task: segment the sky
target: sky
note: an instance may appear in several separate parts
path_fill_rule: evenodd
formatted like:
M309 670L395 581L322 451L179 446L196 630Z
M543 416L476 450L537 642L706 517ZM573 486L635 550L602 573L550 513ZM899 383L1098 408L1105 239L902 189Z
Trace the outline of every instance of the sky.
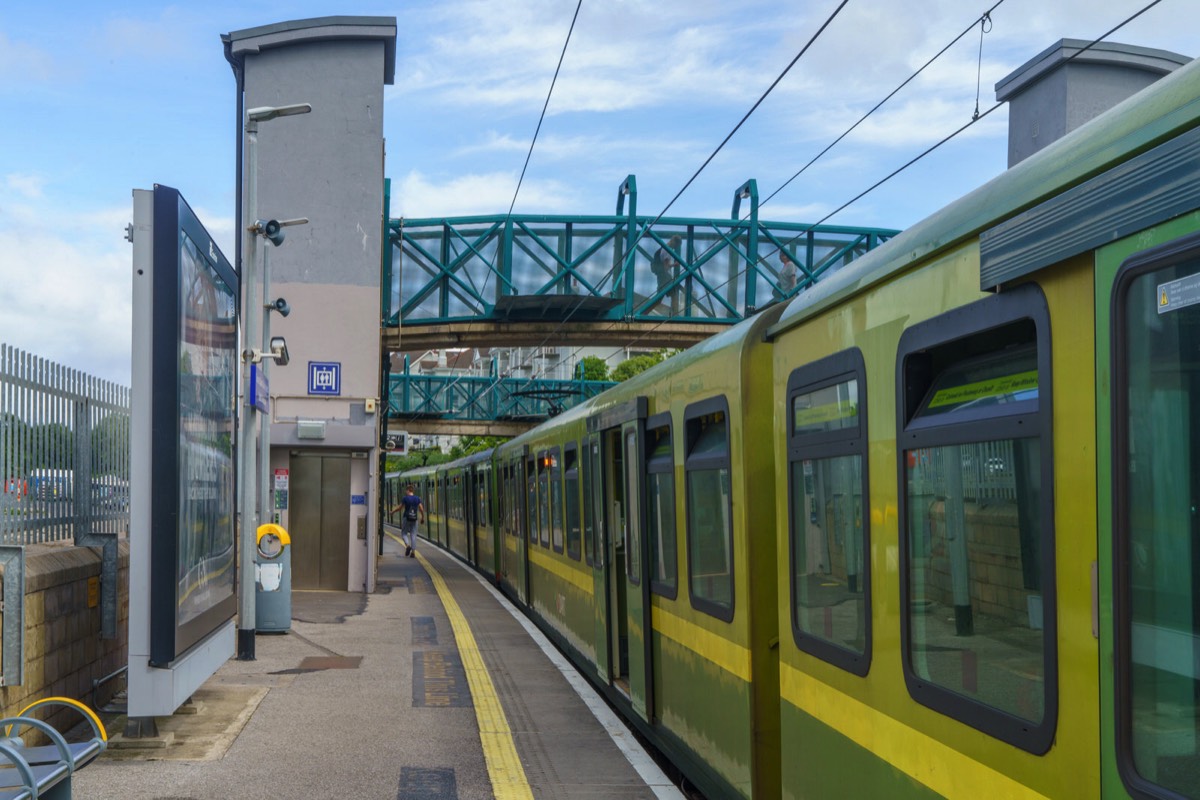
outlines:
M349 4L298 0L216 0L178 5L132 0L0 0L0 342L117 383L129 385L131 333L131 248L123 235L132 218L131 191L161 183L180 189L230 258L234 253L236 86L219 37L224 33L289 20L335 15L389 16L398 19L396 80L384 90L385 175L392 180L392 217L507 213L577 4L571 0L414 0ZM630 173L638 176L638 213L659 214L839 6L839 0L584 0L514 210L526 214L612 214L618 187ZM997 0L850 0L670 210L670 216L728 217L734 190L753 177L764 199L992 6ZM1096 39L1150 0L1002 0L981 40L978 24L920 76L759 210L762 220L814 223L970 119L994 104L996 82L1061 38ZM1007 107L1001 108L912 167L828 220L830 224L905 228L1006 169ZM1197 56L1200 2L1163 0L1110 39Z

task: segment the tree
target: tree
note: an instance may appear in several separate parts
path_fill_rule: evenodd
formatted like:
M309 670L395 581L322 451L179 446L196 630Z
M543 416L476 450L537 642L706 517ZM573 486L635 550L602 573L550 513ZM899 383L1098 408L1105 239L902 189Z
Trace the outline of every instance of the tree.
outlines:
M25 476L28 471L28 446L22 447L22 443L29 442L29 426L14 414L0 414L0 461L2 465L0 472L0 479Z
M585 381L605 381L609 379L609 370L605 360L597 356L587 356L578 363L577 369L582 371L582 379Z
M408 455L387 455L385 466L385 472L403 472L429 465L435 465L452 460L451 456L441 452L439 448L431 448L410 451Z
M615 381L622 382L664 361L663 351L635 356L622 362L613 370L611 378Z
M33 448L28 465L30 469L74 469L74 431L67 425L56 422L35 426L31 430L32 441L37 443Z
M108 414L99 420L91 432L92 475L112 475L127 480L129 476L130 442L130 420L128 414L118 412ZM228 445L228 434L222 434ZM227 447L221 452L230 452Z
M450 449L450 458L455 459L490 449L505 441L504 437L484 436L462 436L458 444Z

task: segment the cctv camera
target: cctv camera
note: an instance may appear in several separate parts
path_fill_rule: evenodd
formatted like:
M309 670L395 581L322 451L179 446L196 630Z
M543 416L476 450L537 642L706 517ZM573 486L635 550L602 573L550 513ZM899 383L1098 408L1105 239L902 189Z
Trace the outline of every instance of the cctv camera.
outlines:
M270 344L271 354L278 366L286 366L290 359L286 343L284 337L272 337Z
M275 246L279 246L285 238L285 234L279 221L273 220L259 220L256 224L259 234L269 241Z
M290 312L290 307L285 298L279 297L273 303L271 307L283 317L289 316Z

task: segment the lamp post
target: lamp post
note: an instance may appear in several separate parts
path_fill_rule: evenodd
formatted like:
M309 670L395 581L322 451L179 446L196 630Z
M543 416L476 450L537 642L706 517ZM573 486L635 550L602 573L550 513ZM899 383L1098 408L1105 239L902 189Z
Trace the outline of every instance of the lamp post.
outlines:
M270 459L272 415L269 410L269 396L267 417L262 421L259 443L260 480L259 511L261 518L267 521L273 521L273 486L271 480ZM270 266L269 259L271 248L264 248L263 255L262 349L265 354L275 350L271 333L271 311L276 312L286 318L290 313L290 306L282 296L270 302ZM258 221L255 225L265 232L276 226L278 232L264 236L276 246L283 242L283 227L308 223L306 218L278 221ZM274 356L270 358L264 357L259 367L264 377L264 384L269 386L270 376L270 362L278 359Z
M254 555L258 522L255 510L257 495L255 484L254 445L257 420L256 408L249 402L249 388L247 384L243 405L243 417L239 435L239 464L241 503L240 555L237 651L237 660L255 660L255 584ZM243 339L245 346L242 356L244 368L261 359L261 352L257 354L252 350L252 344L258 337L256 312L259 304L257 293L257 239L263 232L257 221L257 147L258 123L282 116L309 113L312 107L306 103L277 107L258 107L248 110L245 128L247 139L247 218L255 222L244 229L245 243L241 280L245 308ZM243 378L248 378L248 370L243 369Z

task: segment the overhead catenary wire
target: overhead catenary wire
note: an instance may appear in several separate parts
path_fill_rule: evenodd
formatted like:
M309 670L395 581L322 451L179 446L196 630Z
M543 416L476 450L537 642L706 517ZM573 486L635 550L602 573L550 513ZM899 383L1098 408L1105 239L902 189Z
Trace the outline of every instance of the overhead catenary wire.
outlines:
M864 190L794 236L768 256L762 257L762 261L777 254L831 218L913 165L1004 105L999 102L982 113L976 109L971 120ZM1163 1L1153 0L1145 6L1085 45L1065 59L1064 63L1074 60ZM673 313L624 347L629 348L675 317ZM714 290L722 288L745 274L748 265L725 281L715 286ZM972 30L975 24L981 24L979 20L966 30Z
M814 223L785 242L784 245L778 248L770 255L774 255L780 252L785 247L793 243L825 222L838 213L839 213L871 192L878 188L898 175L902 172L933 152L949 141L965 131L978 122L979 122L998 109L1004 103L997 103L982 113L977 110L970 121L954 131L926 149L916 156L911 159L901 166L891 172L886 176L873 184L872 185L824 216L822 219ZM1142 15L1161 2L1163 0L1154 0L1133 14L1078 50L1066 59L1068 62L1075 59L1096 45L1105 40L1114 33ZM664 324L675 318L675 314L674 313L663 319L659 323L649 330L644 332L636 338L614 352L614 355L622 349L627 350L652 333ZM988 17L991 11L995 10L1004 0L1000 0L1000 2L996 3L991 9L976 21L954 40L955 42L968 32L973 29L976 24L984 25L983 19ZM728 285L728 283L742 276L748 267L741 268L743 269L723 282L714 287L714 291ZM638 242L653 225L665 215L665 210L649 225L643 227L642 233L638 236ZM568 321L573 314L582 304L581 302L563 321L556 330L555 333ZM493 390L499 383L502 377L498 375L493 384L487 391ZM896 91L897 91L914 78L915 74L904 82ZM683 189L672 199L671 203L674 203L682 193ZM535 350L539 349L544 346L549 337L547 337ZM601 283L613 274L611 270L601 281ZM698 172L689 180L689 184L694 180ZM778 190L768 198L776 196ZM710 156L706 164L713 158ZM892 95L890 94L885 100L890 98ZM841 136L838 141L846 135ZM895 90L891 93L895 95ZM727 142L729 137L725 137ZM843 1L842 5L846 5ZM938 55L942 55L940 51ZM924 65L921 69L925 69ZM839 11L842 6L839 6ZM760 103L763 98L760 98ZM756 103L756 108L759 103ZM784 188L781 185L780 189ZM671 206L668 203L668 208ZM944 52L945 48L941 51ZM788 66L789 70L791 65ZM787 182L790 183L791 179ZM746 120L743 118L743 122ZM685 184L685 190L687 185ZM512 371L510 370L510 376ZM636 242L635 247L636 250Z
M582 0L578 0L556 67L554 74L530 144L505 220L505 226L511 218L526 173L557 81L582 5ZM491 276L491 270L489 270L479 291L481 297L486 288ZM412 421L416 417L410 417L403 422Z
M559 58L545 101L530 144L506 218L511 218L517 197L521 188L543 122L561 69L582 4L582 0L578 0L577 5L565 40Z
M923 72L978 25L982 26L983 20L990 19L990 14L1006 1L999 0L929 59L919 68L897 86L822 150L764 199L760 201L759 206L764 205L776 196L810 167L844 139ZM978 110L978 84L977 86L976 112Z
M842 0L839 4L799 51L759 97L733 128L723 139L656 217L642 228L632 245L627 259L633 259L641 241L664 216L671 207L712 161L824 32L850 0ZM559 323L531 352L535 353L543 349L553 336L557 335L583 305L587 296L583 296ZM625 267L623 263L616 263L596 284L602 285L615 276L617 269ZM526 365L522 364L509 370L508 376L498 376L486 392L493 391L505 377L509 377L516 370ZM416 417L411 416L405 421L410 421ZM452 382L450 388L458 382ZM532 367L532 361L527 365Z

